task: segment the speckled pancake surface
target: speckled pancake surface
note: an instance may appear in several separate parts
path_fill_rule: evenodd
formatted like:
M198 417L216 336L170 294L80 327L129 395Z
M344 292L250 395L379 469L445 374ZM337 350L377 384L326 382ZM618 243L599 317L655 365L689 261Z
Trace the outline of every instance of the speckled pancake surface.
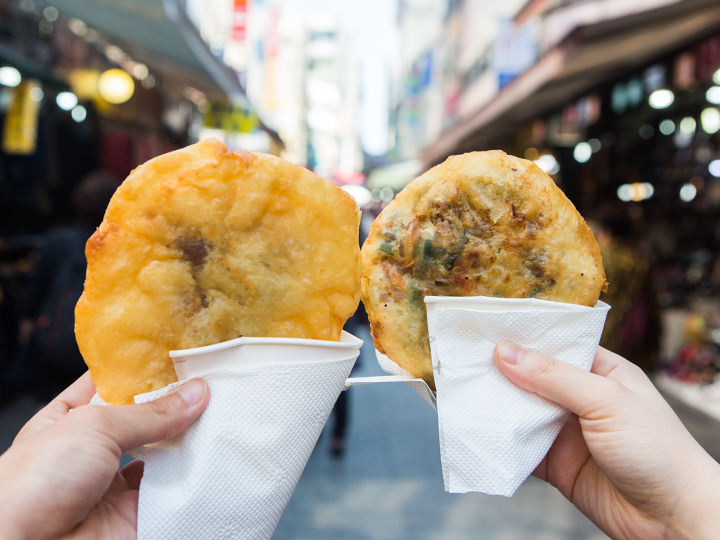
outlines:
M375 220L362 250L362 298L369 315L375 347L403 368L433 385L424 296L485 296L515 298L528 297L593 306L607 285L597 241L580 214L553 181L532 162L510 156L499 150L452 156L407 185Z
M76 337L100 397L110 403L130 403L134 395L159 388L177 380L168 351L202 346L242 336L291 337L338 341L342 327L359 303L360 268L358 238L359 212L353 199L339 188L307 170L270 155L228 151L220 141L209 140L157 157L135 169L114 194L102 223L86 244L88 267L84 292L76 307Z

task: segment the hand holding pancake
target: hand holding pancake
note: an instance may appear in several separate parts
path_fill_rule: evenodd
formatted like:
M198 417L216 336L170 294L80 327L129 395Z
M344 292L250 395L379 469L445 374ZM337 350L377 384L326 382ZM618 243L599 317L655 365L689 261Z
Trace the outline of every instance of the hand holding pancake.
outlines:
M209 397L208 388L204 381L195 379L178 388L176 392L150 403L117 407L86 406L96 390L87 372L32 418L19 433L12 445L0 458L0 518L2 538L135 538L139 483L143 473L143 463L135 460L118 472L121 453L141 445L164 440L183 432L205 410Z
M616 354L600 348L590 374L541 354L504 342L495 349L495 361L502 373L519 387L554 402L576 414L560 433L553 446L534 474L553 485L608 535L616 539L659 539L674 538L711 539L717 537L717 507L720 502L720 467L694 440L642 370Z

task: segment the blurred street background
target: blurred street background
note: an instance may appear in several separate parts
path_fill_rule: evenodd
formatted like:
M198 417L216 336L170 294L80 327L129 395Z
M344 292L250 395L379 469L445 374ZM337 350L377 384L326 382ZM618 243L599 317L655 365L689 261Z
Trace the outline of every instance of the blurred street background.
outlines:
M715 0L345 0L0 0L0 452L34 411L85 370L73 336L73 307L81 292L85 268L83 244L99 222L112 192L134 167L155 156L212 135L233 149L269 152L309 168L351 193L363 211L361 238L378 212L413 178L452 154L496 148L536 162L561 188L590 223L598 239L611 288L603 298L612 307L601 343L637 363L650 375L697 439L716 459L720 459L720 49L720 4ZM338 404L274 536L279 539L482 538L596 539L605 537L554 490L531 478L512 499L472 495L453 496L443 493L435 412L408 388L380 385L352 389ZM366 321L361 310L349 324L366 341L356 375L378 374Z

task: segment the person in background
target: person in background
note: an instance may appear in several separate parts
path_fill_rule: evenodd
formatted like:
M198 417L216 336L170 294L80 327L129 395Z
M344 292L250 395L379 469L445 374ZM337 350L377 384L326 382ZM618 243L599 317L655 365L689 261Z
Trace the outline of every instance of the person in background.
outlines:
M74 330L74 308L83 290L86 269L85 246L87 240L101 222L106 206L120 182L114 175L103 171L96 171L85 177L77 186L73 194L73 204L76 214L75 224L51 230L43 237L37 258L29 276L27 289L20 307L19 354L15 371L19 380L17 385L32 392L38 400L46 402L77 378L86 369L75 339Z
M332 412L332 427L329 450L331 455L335 458L340 458L344 456L346 445L346 435L349 415L348 411L350 388L340 393ZM369 326L369 318L361 301L356 311L344 326L344 330L356 336ZM377 215L373 211L373 207L369 204L362 208L362 217L359 229L359 245L362 246L369 233L370 224ZM360 367L360 356L353 367L353 372Z
M329 451L334 458L340 458L344 456L346 445L346 438L349 410L348 412L350 389L346 389L339 395L332 412L332 427ZM344 330L356 336L360 334L363 328L367 328L369 323L367 314L361 301L355 313L345 324ZM360 358L359 356L353 368L353 372L360 367Z

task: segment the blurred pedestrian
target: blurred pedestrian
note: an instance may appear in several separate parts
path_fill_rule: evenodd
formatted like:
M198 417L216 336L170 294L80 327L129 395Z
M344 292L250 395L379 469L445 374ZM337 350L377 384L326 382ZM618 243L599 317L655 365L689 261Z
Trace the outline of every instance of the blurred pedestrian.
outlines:
M340 393L332 412L332 428L329 451L334 458L340 458L344 456L346 445L346 437L349 412L348 412L350 388ZM369 329L369 318L361 301L356 311L344 326L344 330L356 336ZM359 243L361 248L369 233L370 225L376 216L372 202L362 208L361 220L359 230ZM359 356L352 370L354 371L360 367L360 358Z
M346 445L346 437L348 424L350 389L347 389L340 393L333 409L331 419L332 427L330 443L330 452L333 457L340 458L344 456ZM368 316L361 301L355 313L345 324L344 330L356 336L369 327ZM353 367L352 372L360 368L360 356Z
M102 170L90 174L79 183L73 194L73 204L77 218L72 225L52 229L44 235L28 280L28 286L20 306L19 353L15 370L18 385L30 391L41 401L47 401L72 382L86 369L75 339L74 330L74 308L83 290L86 269L85 246L87 240L101 221L106 207L119 182L115 176Z

